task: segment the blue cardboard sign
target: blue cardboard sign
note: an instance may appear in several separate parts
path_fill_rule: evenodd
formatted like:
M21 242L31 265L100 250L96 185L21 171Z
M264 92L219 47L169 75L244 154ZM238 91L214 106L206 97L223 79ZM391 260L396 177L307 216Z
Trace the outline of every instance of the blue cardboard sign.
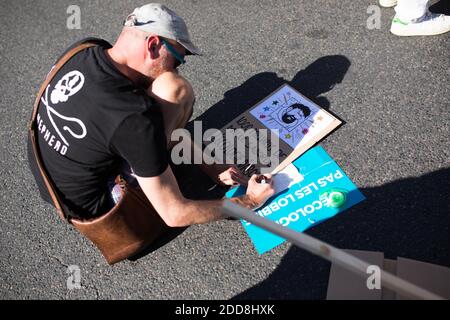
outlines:
M322 147L318 146L310 150L292 163L304 177L302 181L275 195L262 207L254 213L297 231L301 232L342 212L365 199L363 195L335 162ZM283 243L286 240L246 221L240 220L252 241L258 253L262 254ZM245 187L238 187L227 192L226 196L229 198L245 194Z

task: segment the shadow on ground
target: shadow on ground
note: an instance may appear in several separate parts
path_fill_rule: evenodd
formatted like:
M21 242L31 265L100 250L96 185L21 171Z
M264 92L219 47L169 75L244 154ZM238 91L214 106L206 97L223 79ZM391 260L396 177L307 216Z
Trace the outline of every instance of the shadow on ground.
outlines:
M265 72L257 74L250 78L241 85L226 92L223 99L212 106L208 110L188 124L187 128L193 135L193 125L194 121L202 121L202 127L203 131L212 128L221 129L228 123L240 115L283 85L288 84L299 91L308 98L320 106L325 109L329 109L330 103L323 94L333 89L335 85L341 83L351 64L350 60L346 57L341 55L330 55L319 58L304 69L298 72L290 82L280 77L275 73L271 72ZM215 199L223 197L227 189L218 187L211 191L207 191L212 187L212 183L208 178L204 179L204 175L197 167L189 166L180 166L176 169L183 178L179 180L179 183L183 183L189 186L195 185L196 188L187 188L187 192L186 197L193 199Z
M418 177L408 178L396 181L377 187L360 189L367 198L364 202L310 230L307 233L338 248L375 251L384 252L386 258L394 259L399 256L450 267L450 185L450 168L446 168ZM330 267L330 263L318 257L292 246L282 259L279 266L267 279L237 295L232 299L325 299Z
M203 121L203 129L214 128L221 128L230 121L252 107L284 84L289 84L317 104L323 108L328 109L330 105L329 101L321 95L331 90L334 86L342 81L351 64L347 57L340 55L332 55L319 58L303 70L299 71L291 81L280 78L276 73L270 72L265 72L257 74L252 77L239 86L228 91L224 95L224 99L215 104L194 121ZM188 126L190 130L192 127L192 121Z

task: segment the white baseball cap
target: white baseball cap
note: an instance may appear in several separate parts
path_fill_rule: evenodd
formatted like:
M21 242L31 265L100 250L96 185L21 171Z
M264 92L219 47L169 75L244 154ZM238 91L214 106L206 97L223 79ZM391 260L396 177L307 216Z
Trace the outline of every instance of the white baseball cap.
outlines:
M174 40L181 44L187 51L187 54L196 55L200 55L200 51L192 42L186 25L183 19L164 5L156 3L151 3L135 9L132 14L128 15L123 26L132 27L170 39Z

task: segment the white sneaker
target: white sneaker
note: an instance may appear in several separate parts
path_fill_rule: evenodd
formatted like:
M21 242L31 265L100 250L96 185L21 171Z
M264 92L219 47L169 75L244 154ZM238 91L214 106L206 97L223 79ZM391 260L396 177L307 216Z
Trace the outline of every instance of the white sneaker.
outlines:
M393 7L397 4L397 0L379 0L379 2L380 6L388 8L391 7Z
M443 14L435 14L427 11L427 14L417 22L407 22L401 21L396 15L392 21L391 30L392 33L398 36L417 36L436 35L445 33L450 31L450 17Z
M399 1L395 0L379 0L379 5L383 7L390 8L388 7L393 7L398 4L396 3ZM441 0L431 0L430 2L429 0L428 6L431 6L435 4Z

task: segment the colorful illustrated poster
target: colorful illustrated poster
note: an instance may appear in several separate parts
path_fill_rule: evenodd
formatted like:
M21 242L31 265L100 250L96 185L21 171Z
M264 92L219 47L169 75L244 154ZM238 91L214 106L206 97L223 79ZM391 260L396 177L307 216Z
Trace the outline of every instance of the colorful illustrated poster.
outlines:
M330 126L337 119L312 102L288 85L285 85L254 107L249 113L263 124L267 128L272 130L278 134L281 140L285 142L295 150L301 143L303 144L316 137Z
M322 147L318 146L308 151L292 163L302 176L301 181L293 184L273 197L262 207L254 213L297 231L302 232L344 211L365 199L363 195L331 157L327 153ZM284 239L246 221L242 220L241 222L252 241L258 253L262 254L283 243ZM230 190L227 194L228 198L245 194L244 186ZM338 195L338 198L331 198L330 195Z
M225 148L227 153L231 150L231 154L238 156L239 151L234 142L226 139L226 133L227 129L257 130L258 136L261 129L270 129L278 138L280 136L278 150L272 150L272 146L268 147L278 159L279 165L271 172L276 173L285 168L301 155L323 139L342 124L342 121L326 110L321 108L287 84L281 85L281 87L225 125L221 130L223 135L222 140L215 143L221 143L226 140ZM245 147L245 152L249 154L257 154L260 146L250 145L247 139L239 139L244 141ZM261 170L263 161L256 163L252 163L252 168L245 173L249 176L254 173ZM238 164L239 169L243 171L247 168L250 162L243 164Z

